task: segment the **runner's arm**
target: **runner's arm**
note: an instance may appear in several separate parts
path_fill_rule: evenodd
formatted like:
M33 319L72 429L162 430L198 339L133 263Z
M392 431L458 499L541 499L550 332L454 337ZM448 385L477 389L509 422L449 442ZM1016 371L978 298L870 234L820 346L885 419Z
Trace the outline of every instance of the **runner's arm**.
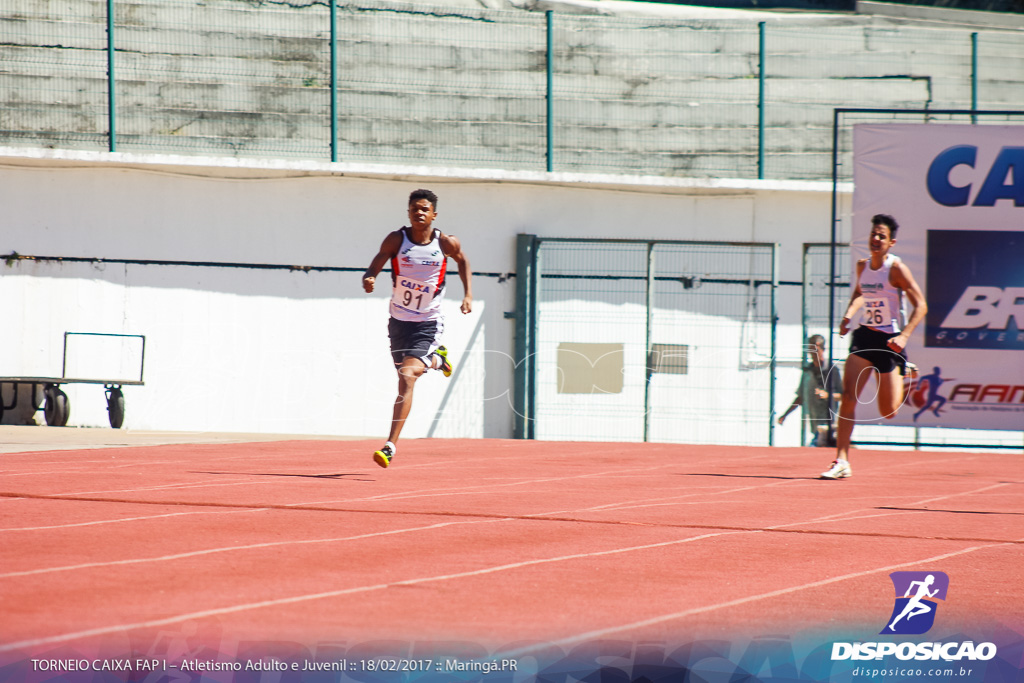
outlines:
M370 293L374 291L375 278L387 262L396 256L401 245L401 234L398 230L388 234L382 243L379 251L365 272L362 281L364 291Z
M888 345L895 351L900 352L905 348L911 334L916 327L924 318L927 312L927 305L923 294L907 266L901 261L894 266L890 273L890 280L891 284L901 289L910 301L914 308L909 320L900 334L889 340Z
M849 331L851 319L862 306L864 302L862 292L859 281L867 260L863 259L856 263L856 284L852 292L850 301L840 325L839 331L840 336L844 336Z
M460 309L465 315L472 311L472 275L468 258L462 249L459 241L456 237L443 234L440 239L443 253L454 260L458 266L459 274L464 290L464 297L461 304Z

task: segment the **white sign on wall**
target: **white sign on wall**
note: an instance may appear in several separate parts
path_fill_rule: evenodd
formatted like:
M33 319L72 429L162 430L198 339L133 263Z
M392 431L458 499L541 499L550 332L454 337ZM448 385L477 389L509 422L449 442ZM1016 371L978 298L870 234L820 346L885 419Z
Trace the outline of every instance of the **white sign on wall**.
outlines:
M1024 429L1024 126L932 124L863 124L854 126L854 184L852 254L854 261L868 256L867 242L873 214L893 214L900 226L892 252L906 263L923 291L929 308L925 321L913 332L906 354L921 370L916 382L909 382L907 401L891 424L989 429ZM858 406L858 420L877 417L873 406Z

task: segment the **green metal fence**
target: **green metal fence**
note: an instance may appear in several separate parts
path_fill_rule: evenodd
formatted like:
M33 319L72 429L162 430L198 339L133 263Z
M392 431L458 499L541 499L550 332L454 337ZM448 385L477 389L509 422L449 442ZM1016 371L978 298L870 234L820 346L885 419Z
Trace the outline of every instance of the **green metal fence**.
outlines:
M796 17L767 22L614 17L439 6L381 0L346 5L335 0L278 4L223 0L77 0L59 5L38 0L13 0L0 11L0 144L79 149L286 158L368 163L487 167L496 169L646 174L663 176L828 179L830 170L832 112L835 107L871 106L922 109L1024 109L1024 45L1020 31L917 27L856 17L813 21Z
M830 366L833 361L841 365L847 354L848 340L839 336L835 318L837 314L841 316L850 300L850 249L848 245L833 245L829 243L804 243L803 248L801 291L801 339L805 341L812 335L820 334L824 337ZM801 445L807 445L808 430L801 428ZM807 418L806 406L801 406L802 425Z
M556 440L644 441L770 445L773 441L776 354L777 248L774 244L540 238L523 234L517 274L521 291L517 312L517 437Z
M639 441L764 445L775 444L775 418L791 396L789 386L778 387L779 358L792 358L793 349L779 349L778 298L783 288L801 288L801 338L823 333L831 357L842 367L849 343L829 321L849 303L851 259L848 245L804 244L801 281L779 281L776 244L551 238L518 236L514 397L516 438L582 441ZM965 449L1020 448L1023 432L927 428L864 424L857 427L855 446L951 447Z

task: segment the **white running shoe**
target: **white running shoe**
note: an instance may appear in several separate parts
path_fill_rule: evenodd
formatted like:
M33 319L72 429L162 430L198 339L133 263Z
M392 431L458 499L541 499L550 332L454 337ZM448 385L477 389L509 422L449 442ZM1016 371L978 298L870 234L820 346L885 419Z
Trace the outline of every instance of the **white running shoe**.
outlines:
M833 479L846 478L852 476L852 470L848 461L842 459L838 459L832 462L830 469L820 475L822 479Z

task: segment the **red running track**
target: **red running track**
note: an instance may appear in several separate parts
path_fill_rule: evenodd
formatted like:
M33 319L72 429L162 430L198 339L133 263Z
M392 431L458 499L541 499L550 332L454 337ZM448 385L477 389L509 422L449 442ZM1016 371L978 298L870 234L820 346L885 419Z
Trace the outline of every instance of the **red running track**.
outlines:
M878 633L894 605L890 571L944 570L952 579L943 622L965 629L994 622L1024 634L1024 486L1020 454L855 451L854 478L837 481L817 480L832 454L816 449L435 439L404 441L391 469L379 469L369 458L376 443L306 441L216 445L181 445L3 454L0 499L0 653L52 652L64 647L101 650L112 642L184 629L215 644L227 641L453 640L479 643L496 651L523 640L567 645L602 638L642 641L862 629L865 637Z

